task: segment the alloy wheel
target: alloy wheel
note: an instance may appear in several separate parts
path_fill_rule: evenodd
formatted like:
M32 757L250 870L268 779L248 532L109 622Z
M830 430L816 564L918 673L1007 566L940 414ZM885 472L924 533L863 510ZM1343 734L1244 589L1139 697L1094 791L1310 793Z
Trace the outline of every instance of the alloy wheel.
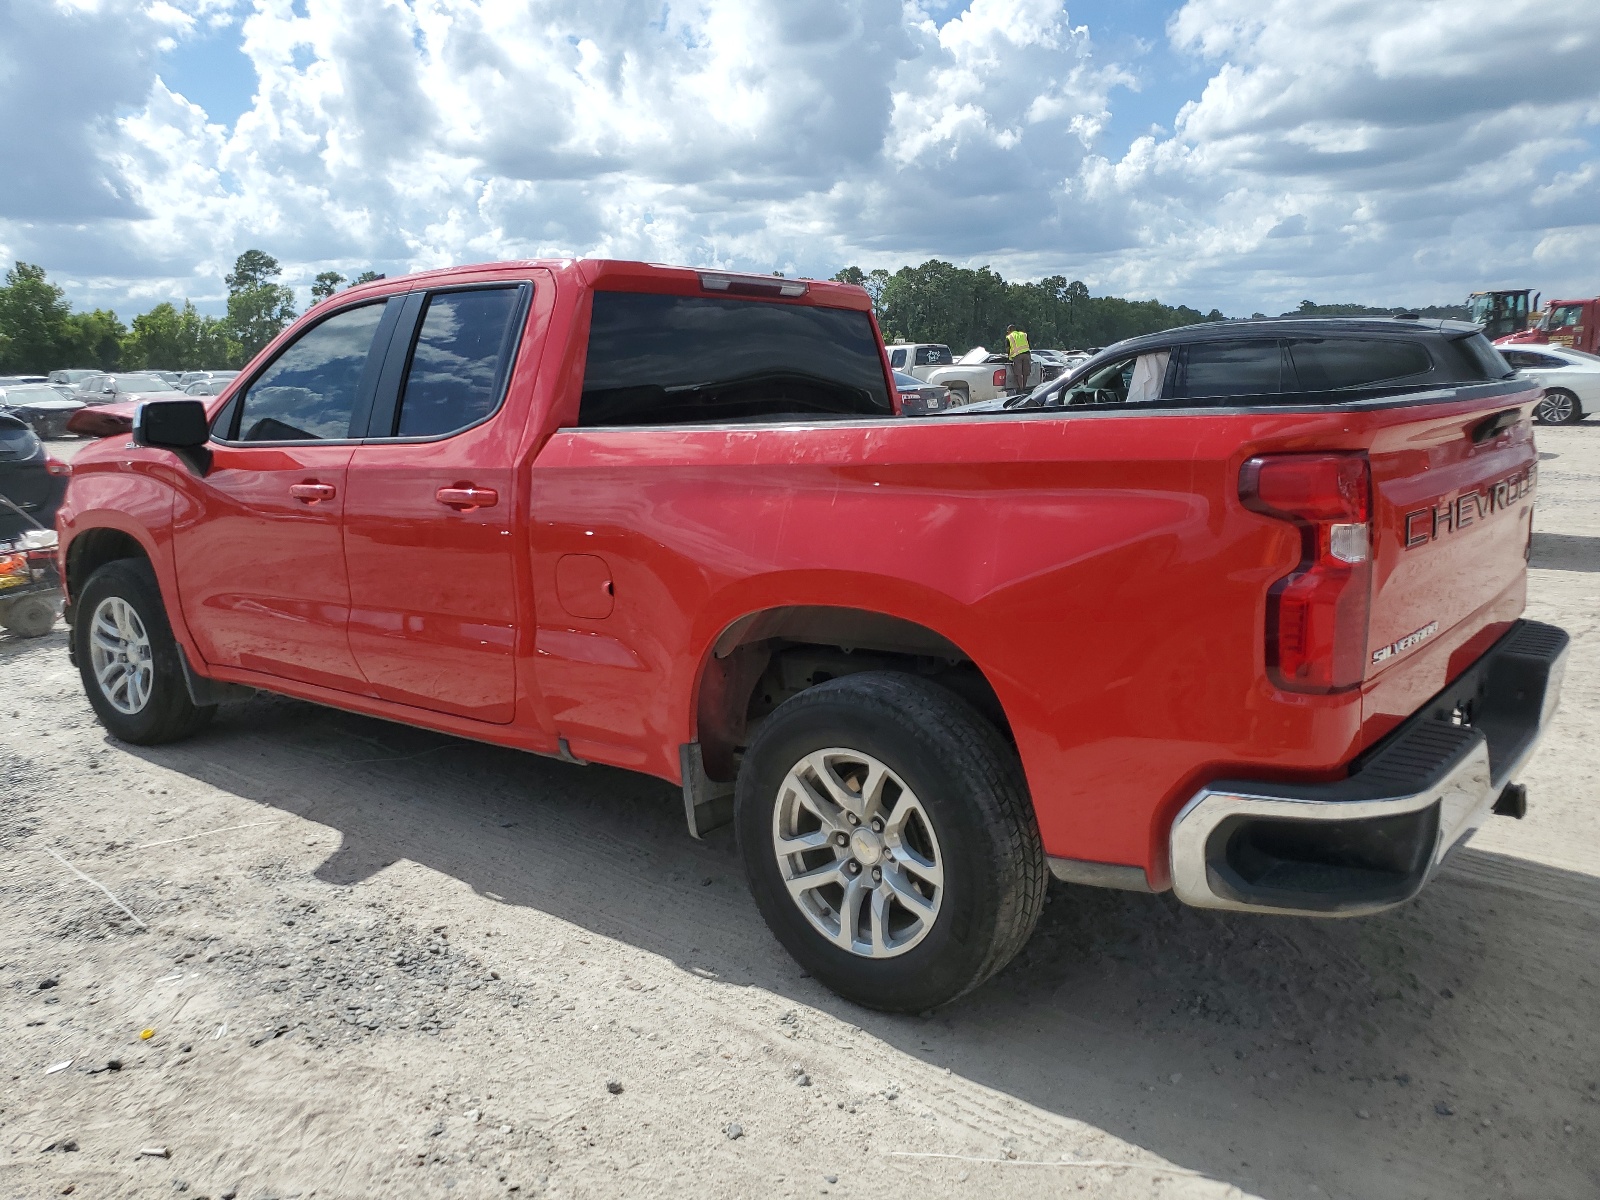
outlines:
M945 892L943 860L931 820L921 802L897 774L873 756L847 748L827 748L806 755L785 775L773 813L772 845L786 889L811 925L834 945L862 958L882 959L904 954L922 941L935 925Z
M1540 421L1549 424L1564 424L1571 421L1575 410L1575 400L1564 392L1547 395L1536 407L1534 416Z
M130 716L141 712L150 701L154 671L151 642L137 611L123 597L112 595L102 600L92 613L89 639L93 672L104 697L117 711Z

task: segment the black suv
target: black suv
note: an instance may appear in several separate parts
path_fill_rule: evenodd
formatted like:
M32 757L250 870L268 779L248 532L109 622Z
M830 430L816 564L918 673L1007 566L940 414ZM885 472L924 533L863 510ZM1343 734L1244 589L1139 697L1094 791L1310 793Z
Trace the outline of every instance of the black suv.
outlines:
M1432 389L1512 379L1515 372L1475 324L1439 320L1346 318L1246 320L1188 326L1126 340L1106 349L1063 378L1042 385L1029 394L962 408L959 413L1076 407L1111 409L1134 405L1169 408L1337 404Z

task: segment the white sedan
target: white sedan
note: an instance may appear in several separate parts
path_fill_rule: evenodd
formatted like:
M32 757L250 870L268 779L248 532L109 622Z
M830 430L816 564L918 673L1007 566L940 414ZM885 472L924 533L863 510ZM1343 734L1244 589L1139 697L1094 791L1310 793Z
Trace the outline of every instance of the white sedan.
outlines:
M1497 347L1507 362L1522 374L1545 387L1545 397L1535 409L1535 420L1545 424L1576 424L1589 413L1600 409L1600 356L1559 346L1538 344Z

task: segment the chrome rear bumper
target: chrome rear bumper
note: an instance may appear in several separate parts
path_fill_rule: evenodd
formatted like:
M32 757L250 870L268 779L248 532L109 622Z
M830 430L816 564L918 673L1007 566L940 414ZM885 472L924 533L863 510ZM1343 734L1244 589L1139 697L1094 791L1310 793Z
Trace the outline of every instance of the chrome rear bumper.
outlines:
M1523 621L1418 713L1361 759L1348 778L1333 783L1301 785L1219 779L1198 791L1174 819L1169 842L1174 890L1182 901L1197 907L1295 915L1350 916L1382 911L1416 895L1447 856L1483 824L1507 786L1528 759L1557 706L1568 649L1568 635L1556 627Z

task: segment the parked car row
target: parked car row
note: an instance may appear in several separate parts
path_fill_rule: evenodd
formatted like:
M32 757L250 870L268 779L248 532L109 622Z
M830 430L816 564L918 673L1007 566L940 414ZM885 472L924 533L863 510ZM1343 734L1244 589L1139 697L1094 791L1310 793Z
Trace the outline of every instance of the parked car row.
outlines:
M73 434L84 436L103 436L128 429L127 421L106 418L106 413L131 415L137 404L147 399L170 399L182 396L208 397L217 395L240 373L236 370L107 372L84 369L62 369L43 375L0 375L0 413L20 419L41 439L57 439Z

